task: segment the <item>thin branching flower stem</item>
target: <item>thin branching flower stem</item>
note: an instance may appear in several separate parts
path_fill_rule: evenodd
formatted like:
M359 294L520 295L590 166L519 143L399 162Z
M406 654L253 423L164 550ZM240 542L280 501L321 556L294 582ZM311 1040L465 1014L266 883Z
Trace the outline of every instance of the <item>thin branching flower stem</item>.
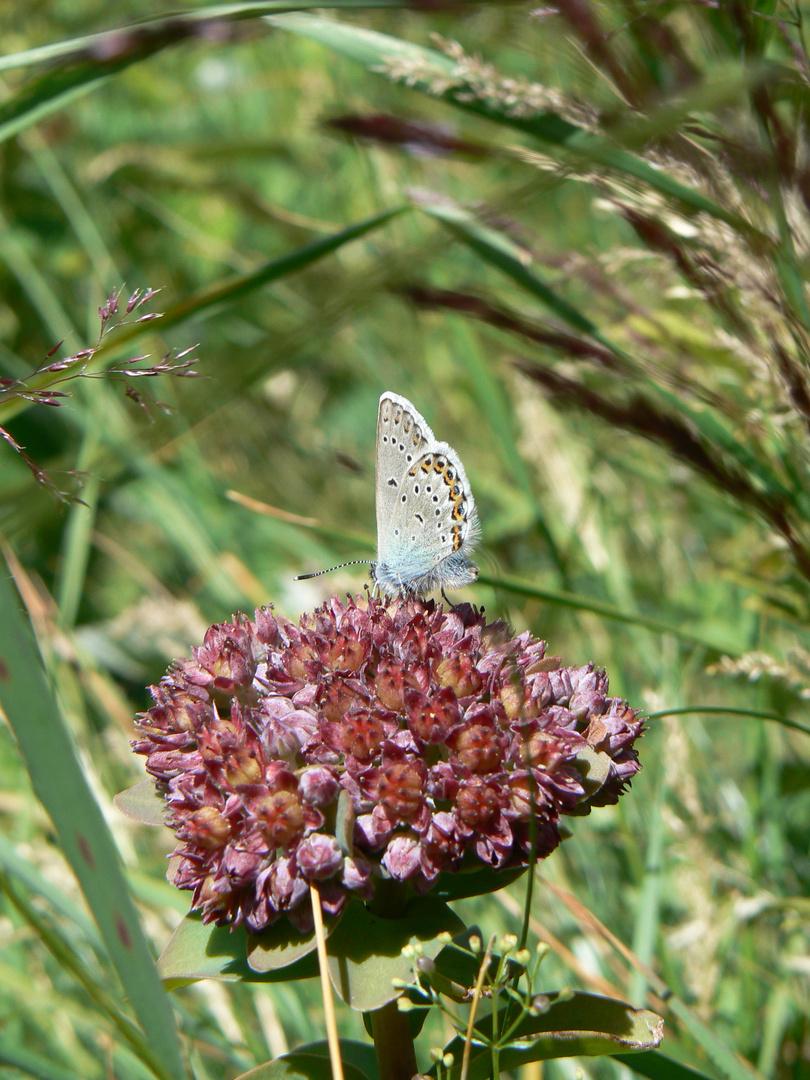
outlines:
M471 1053L473 1032L478 1005L480 1001L484 982L488 972L496 937L492 935L489 940L480 965L472 999L465 1040L460 1076L460 1080L467 1080ZM497 1075L497 1069L493 1069L495 1075Z

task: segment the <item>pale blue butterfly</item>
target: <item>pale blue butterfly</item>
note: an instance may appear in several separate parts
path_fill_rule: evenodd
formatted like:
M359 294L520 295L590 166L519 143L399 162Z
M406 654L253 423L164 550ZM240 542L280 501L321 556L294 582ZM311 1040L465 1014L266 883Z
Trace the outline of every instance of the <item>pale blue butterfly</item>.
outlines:
M409 400L391 392L384 392L379 401L376 448L377 561L372 566L372 576L383 593L422 596L435 589L458 588L474 582L478 576L478 567L467 557L481 534L477 513L464 468L455 451L446 443L437 441L428 424Z
M377 560L372 565L372 578L383 594L420 597L436 589L459 588L474 582L478 576L478 567L467 557L481 535L475 504L464 468L457 454L448 444L437 440L428 424L412 403L402 396L386 391L379 400L376 447L376 478ZM298 579L319 576L307 573Z

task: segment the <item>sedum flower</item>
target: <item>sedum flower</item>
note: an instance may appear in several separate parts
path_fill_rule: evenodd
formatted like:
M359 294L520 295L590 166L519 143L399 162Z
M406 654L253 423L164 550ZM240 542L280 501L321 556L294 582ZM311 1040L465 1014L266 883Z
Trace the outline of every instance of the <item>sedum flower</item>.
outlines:
M210 628L192 660L177 660L151 693L155 704L136 721L139 737L133 744L167 801L167 821L179 840L172 872L175 885L191 891L204 920L261 930L283 915L304 931L310 924L309 884L317 883L324 910L337 914L351 894L370 900L377 882L387 877L425 893L442 874L483 864L494 868L519 867L550 853L560 841L560 816L615 802L639 767L634 744L644 725L627 702L608 696L608 676L591 664L567 668L528 632L513 638L504 623L485 624L484 615L466 603L448 611L430 601L362 596L343 602L335 598L294 624L265 609ZM602 763L601 787L584 780L595 752Z

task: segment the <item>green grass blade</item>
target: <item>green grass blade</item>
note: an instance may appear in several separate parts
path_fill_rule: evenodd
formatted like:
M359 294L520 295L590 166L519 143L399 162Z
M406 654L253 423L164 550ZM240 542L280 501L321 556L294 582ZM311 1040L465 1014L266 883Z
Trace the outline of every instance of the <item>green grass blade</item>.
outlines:
M376 549L376 538L368 533L357 532L331 525L318 518L309 518L296 515L245 496L233 490L225 490L224 496L235 503L261 515L294 525L324 539L338 542L349 550L366 551L373 554Z
M290 276L353 241L378 228L409 209L408 205L401 205L350 226L338 232L316 240L295 249L288 254L264 264L256 270L208 287L191 295L188 299L166 309L160 322L161 330L173 326L214 307L219 304L239 298L268 283ZM133 325L131 337L137 336Z
M81 601L90 555L93 529L96 521L101 483L99 476L90 474L82 489L82 501L72 504L68 511L66 525L63 533L62 556L56 584L56 599L63 627L74 626ZM77 465L79 470L84 471L91 468L98 449L99 437L97 432L90 424L86 429Z
M28 66L45 61L63 60L26 84L15 94L0 104L0 141L11 138L128 67L182 41L205 38L206 28L225 22L256 18L272 12L293 12L323 6L315 0L301 0L297 3L267 0L263 3L226 4L143 22L101 34L83 37L7 56L0 63L0 71ZM348 3L337 0L330 6L350 9L382 8L406 6L399 0L371 0Z
M647 817L647 850L645 854L643 874L637 890L636 911L633 928L632 952L646 968L654 967L661 917L662 892L664 888L664 878L662 863L666 841L666 834L662 811L663 797L666 785L663 779L655 786L653 796L648 800ZM633 976L631 995L633 1001L645 1001L646 980L642 972L636 969Z
M103 295L107 296L122 278L89 205L91 201L75 184L46 140L38 130L31 130L19 138L20 144L30 155L47 184L79 243L86 253L88 264ZM91 305L94 319L96 313Z
M530 582L508 577L495 577L481 572L478 582L519 595L541 599L560 606L586 611L629 625L639 626L657 633L670 634L690 645L729 655L737 655L742 651L740 647L719 643L666 621L636 613L586 596L563 591L544 588Z
M408 87L444 100L466 111L520 131L569 154L574 153L582 161L614 169L645 183L655 190L678 200L695 211L702 211L728 223L741 232L770 244L770 238L752 227L748 222L709 199L700 192L673 179L663 170L656 169L641 158L597 136L551 112L540 113L528 117L515 115L508 105L497 103L497 94L477 96L463 77L459 77L455 60L441 52L414 44L379 32L307 15L267 15L271 24L314 40L378 73L388 73L393 65L403 70L402 79Z
M168 1006L123 873L117 848L79 765L57 701L47 681L30 626L4 561L0 575L0 609L5 614L0 623L0 700L27 765L35 793L52 818L63 851L75 873L100 930L111 959L156 1058L164 1064L164 1076L175 1080L185 1074L171 1011Z
M96 927L81 908L73 902L60 886L51 882L41 873L37 867L18 853L10 840L0 834L0 872L5 871L10 878L22 884L28 891L36 894L46 900L50 908L75 924L94 948L103 951L103 944Z
M766 1076L775 1075L779 1067L780 1049L791 1026L798 1017L798 1008L792 997L790 990L784 985L775 986L769 996L763 1018L761 1039L757 1061L757 1067Z
M777 714L760 711L718 706L692 706L656 712L650 715L650 719L658 719L666 716L698 714L737 716L753 719L773 722L800 732L810 735L810 726Z
M39 915L31 902L16 889L4 874L0 872L0 887L6 894L9 900L27 922L45 948L50 952L62 970L70 975L83 989L92 1002L96 1010L107 1016L122 1037L155 1076L162 1078L167 1076L165 1064L162 1059L157 1057L150 1043L144 1036L141 1030L123 1010L119 1004L103 987L77 953L72 945L54 925Z
M22 1046L14 1046L5 1041L0 1047L0 1064L10 1067L38 1080L84 1080L81 1074L54 1064L46 1059Z
M71 320L51 282L41 273L22 240L0 209L0 257L17 280L21 288L27 295L32 306L38 313L55 342L61 340L74 328Z
M279 258L266 262L255 270L206 287L192 294L186 299L166 308L159 322L161 332L223 304L248 294L264 285L288 276L309 266L347 244L378 228L410 208L406 204L381 213L338 232L306 244ZM155 330L154 322L149 321L123 326L97 350L89 370L97 370L105 366L102 356L110 360L133 341ZM0 425L4 423L30 406L31 402L18 398L0 401ZM28 380L28 387L32 390L46 388L58 375L43 375Z
M577 309L568 303L528 268L518 246L502 233L478 221L462 207L445 200L437 200L434 204L420 200L419 206L427 214L440 222L485 261L507 274L519 285L538 299L563 320L579 332L601 340L597 326ZM614 352L620 351L613 343L603 342Z
M477 220L463 208L447 201L432 203L419 202L421 209L444 225L460 240L489 264L495 266L580 333L586 333L630 366L635 373L642 375L638 363L622 347L602 333L588 318L562 298L526 266L520 250L508 237ZM685 418L709 445L716 445L732 458L742 471L753 475L767 494L789 504L792 498L791 492L783 485L773 471L739 440L732 433L711 410L695 408L666 387L644 378L644 391L658 399L663 407L671 414Z
M683 1026L702 1048L718 1070L729 1080L759 1080L759 1076L749 1064L743 1060L705 1024L697 1018L692 1010L680 998L673 996L666 1001L670 1011L679 1018Z

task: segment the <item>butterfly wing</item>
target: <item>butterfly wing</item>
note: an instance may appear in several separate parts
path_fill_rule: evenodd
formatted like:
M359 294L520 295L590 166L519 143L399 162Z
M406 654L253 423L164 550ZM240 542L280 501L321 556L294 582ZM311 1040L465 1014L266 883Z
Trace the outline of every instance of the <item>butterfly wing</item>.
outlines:
M431 429L421 415L408 400L390 392L385 392L379 400L376 448L376 502L378 557L382 560L388 552L393 535L392 520L401 503L405 474L436 440Z
M466 556L479 536L478 518L464 468L455 452L448 444L438 442L423 417L406 398L387 392L380 399L377 434L376 499L378 534L378 557L373 576L384 592L420 595L440 587L459 587L475 580L479 570Z

